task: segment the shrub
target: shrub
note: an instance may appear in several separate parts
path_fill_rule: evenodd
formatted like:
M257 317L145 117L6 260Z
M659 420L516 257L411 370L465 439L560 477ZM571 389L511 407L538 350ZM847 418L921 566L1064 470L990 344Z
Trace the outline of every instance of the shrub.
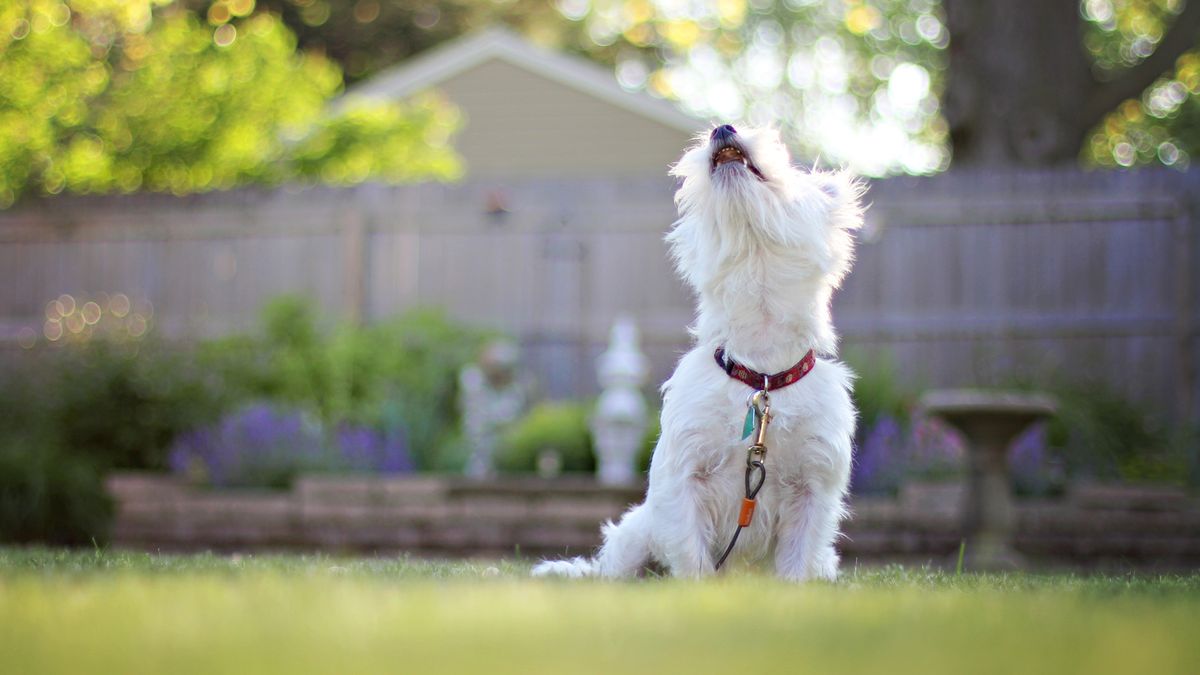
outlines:
M1050 421L1047 431L1047 443L1057 455L1061 456L1070 475L1112 480L1185 482L1188 469L1184 447L1172 442L1172 437L1167 428L1137 405L1100 386L1058 386L1050 389L1059 401L1059 411Z
M220 384L184 356L151 340L80 339L27 352L5 366L0 389L0 540L34 541L69 544L103 540L111 510L103 485L103 474L112 468L155 469L164 467L167 448L177 433L215 417L222 405Z
M229 453L229 437L251 432L224 415L265 399L291 408L293 414L311 416L321 438L314 446L302 435L276 441L297 454L290 459L267 449L267 440L249 450L251 458L229 474L228 484L281 485L303 469L400 471L441 465L437 452L457 431L455 392L458 370L475 356L486 335L460 326L437 312L417 311L368 327L344 326L323 334L311 306L296 298L281 298L265 307L263 336L237 336L190 345L168 345L150 337L132 338L128 332L95 329L66 336L57 344L25 352L0 367L0 444L6 448L2 521L43 523L20 532L41 531L49 541L76 538L83 532L100 532L106 509L75 509L59 487L79 484L80 501L102 493L102 473L112 469L166 469L172 445L193 448L192 457L211 457L221 485L228 465L217 460ZM0 537L16 536L11 526Z
M561 460L561 467L564 472L593 472L595 468L595 459L592 448L591 436L587 425L588 415L586 405L574 403L543 403L536 406L504 435L495 459L496 468L505 472L535 472L539 455L546 450L557 452Z
M881 420L889 419L894 422L907 423L916 405L917 394L915 389L903 387L896 381L894 365L886 354L870 357L860 352L850 352L845 359L856 375L853 385L852 398L858 414L858 441L864 441L867 430L873 429Z
M52 439L15 435L0 436L0 541L19 542L42 542L65 545L105 541L112 505L105 491L101 472L94 462L59 448Z
M138 469L165 469L167 449L177 434L218 417L225 404L221 382L206 374L185 351L171 350L156 342L125 344L97 341L67 349L50 385L54 395L45 397L49 401L50 423L61 435L62 444L73 452L87 455L107 468Z
M229 339L207 346L206 355L240 398L275 400L311 411L329 428L344 423L364 425L406 436L416 466L426 469L439 465L438 452L453 439L459 422L455 402L458 370L475 358L487 334L450 321L442 311L414 310L391 320L367 326L340 326L323 338L310 304L296 297L283 297L270 302L264 310L265 337Z
M95 340L49 347L22 354L22 360L6 369L4 380L7 395L0 398L0 436L29 431L73 456L85 457L100 468L164 469L167 448L178 433L216 418L226 404L221 382L196 364L185 351L169 349L156 341L126 342Z

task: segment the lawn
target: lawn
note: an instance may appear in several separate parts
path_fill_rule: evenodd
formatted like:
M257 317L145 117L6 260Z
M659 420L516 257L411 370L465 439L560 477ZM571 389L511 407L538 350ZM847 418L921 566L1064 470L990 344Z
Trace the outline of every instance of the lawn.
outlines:
M527 579L527 562L434 562L411 559L352 559L317 556L172 556L100 551L78 552L0 548L0 673L20 673L267 673L598 672L781 673L1200 673L1200 576L962 575L910 568L849 569L838 584L791 585L746 573L698 583L654 578L625 583L540 581Z

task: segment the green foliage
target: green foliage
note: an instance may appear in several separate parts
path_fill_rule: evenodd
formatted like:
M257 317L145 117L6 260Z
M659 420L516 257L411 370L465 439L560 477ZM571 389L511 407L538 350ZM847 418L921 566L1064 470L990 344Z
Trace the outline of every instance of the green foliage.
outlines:
M1200 67L1200 49L1193 49L1179 56L1173 67L1137 98L1128 100L1110 113L1091 135L1089 143L1082 150L1084 161L1107 168L1155 163L1186 169L1192 156L1200 152ZM1142 62L1162 40L1184 6L1176 0L1093 0L1081 4L1084 21L1083 43L1107 81Z
M112 504L104 489L102 475L94 461L60 447L55 439L30 434L10 435L0 435L0 541L17 542L40 542L69 545L76 545L105 540Z
M432 177L445 179L458 177L462 172L457 157L448 150L450 135L459 123L457 112L436 94L426 93L411 100L407 105L353 99L339 114L321 118L290 147L287 163L288 171L300 180L341 185L355 184L370 179L396 183L410 182Z
M588 409L585 405L576 403L543 403L534 407L505 434L495 460L497 468L506 472L531 472L536 470L538 457L544 451L555 451L561 459L561 467L564 472L592 472L595 468L595 457L593 453L591 436L588 426Z
M1156 43L1160 43L1172 22L1182 8L1178 0L1086 0L1080 6L1082 16L1086 19L1083 32L1083 42L1086 49L1093 57L1098 68L1108 72L1134 66L1145 58Z
M439 0L419 3L378 0L343 2L336 0L258 0L257 6L280 16L298 38L301 48L326 54L341 63L349 80L359 80L464 33L485 28L499 23L524 32L543 45L578 45L588 42L584 25L563 19L553 0L505 0L501 2L481 2L477 0ZM192 5L202 7L232 4L230 0L188 0Z
M477 356L487 334L455 323L439 310L414 310L388 321L362 326L342 325L323 336L312 306L299 297L283 297L270 302L264 310L264 337L228 339L208 346L205 357L238 399L266 399L290 404L314 412L329 429L345 421L387 430L404 430L417 467L427 469L441 465L437 457L443 447L451 443L459 425L456 401L458 371Z
M79 542L84 535L102 537L108 510L95 505L103 501L102 474L111 469L164 469L171 444L185 432L210 425L247 402L266 399L314 414L330 435L350 424L374 431L391 444L405 438L419 468L442 467L438 452L457 434L456 372L477 354L486 334L464 328L437 312L417 311L368 327L342 326L325 336L310 305L296 298L281 298L264 310L265 335L231 337L186 348L149 339L81 338L23 354L0 372L0 446L3 450L3 496L0 500L0 539L27 538ZM280 482L300 469L291 461L284 479L268 452L265 482ZM315 450L308 455L318 464L328 464Z
M180 432L215 419L226 403L220 384L181 351L168 349L153 341L120 341L96 340L71 342L24 354L22 360L3 369L0 391L0 540L87 543L92 537L103 541L110 510L103 486L103 474L110 469L164 469L169 444Z
M97 340L47 348L44 352L28 354L21 368L12 368L5 379L19 394L0 398L0 437L31 431L72 456L83 458L101 468L138 469L164 469L168 445L179 432L215 419L227 403L221 383L183 351L169 348L152 340L141 342L115 342Z
M860 434L873 428L883 418L889 418L904 425L909 420L916 405L916 388L902 387L895 378L895 366L888 354L867 355L862 353L848 352L845 359L855 374L852 398L858 413L858 427Z
M340 68L320 55L296 53L295 37L275 15L260 13L220 23L215 30L186 8L160 0L127 3L109 0L17 0L0 9L0 113L0 208L29 192L126 192L142 189L183 193L289 180L319 180L343 184L374 178L393 181L457 177L460 168L447 143L458 116L442 101L429 96L407 104L353 102L329 114L327 103L342 90Z
M1125 399L1099 386L1086 387L1057 387L1050 389L1059 401L1059 413L1050 421L1047 437L1049 445L1063 458L1069 475L1132 481L1152 481L1183 482L1187 479L1188 461L1185 445L1173 443L1170 432L1143 409Z

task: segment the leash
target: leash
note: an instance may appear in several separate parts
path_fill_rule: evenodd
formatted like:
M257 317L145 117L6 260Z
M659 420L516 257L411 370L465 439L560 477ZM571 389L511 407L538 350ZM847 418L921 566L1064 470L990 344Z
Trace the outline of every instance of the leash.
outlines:
M766 476L765 458L767 453L766 440L767 427L771 418L769 396L766 388L753 393L750 398L749 409L747 413L747 427L752 421L754 425L754 440L747 450L745 477L745 493L738 519L738 525L728 545L716 563L715 570L720 569L734 548L742 530L751 524L756 505L756 499L765 482Z
M788 386L798 381L810 372L815 365L815 353L811 350L790 369L771 375L759 373L729 358L723 347L717 349L714 355L717 363L729 377L744 383L756 390L749 396L747 414L743 429L743 439L754 437L747 451L745 475L745 496L742 502L736 528L729 543L715 565L715 570L719 571L734 548L742 531L751 524L755 510L757 496L765 483L766 475L765 459L767 454L766 435L771 418L770 399L768 391Z

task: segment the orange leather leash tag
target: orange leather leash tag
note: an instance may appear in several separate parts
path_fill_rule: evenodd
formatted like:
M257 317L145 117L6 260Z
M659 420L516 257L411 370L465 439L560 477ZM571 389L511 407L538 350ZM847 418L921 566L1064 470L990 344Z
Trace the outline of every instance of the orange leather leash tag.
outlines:
M756 500L747 498L744 498L739 516L738 523L739 527L747 527L750 525L756 506Z

